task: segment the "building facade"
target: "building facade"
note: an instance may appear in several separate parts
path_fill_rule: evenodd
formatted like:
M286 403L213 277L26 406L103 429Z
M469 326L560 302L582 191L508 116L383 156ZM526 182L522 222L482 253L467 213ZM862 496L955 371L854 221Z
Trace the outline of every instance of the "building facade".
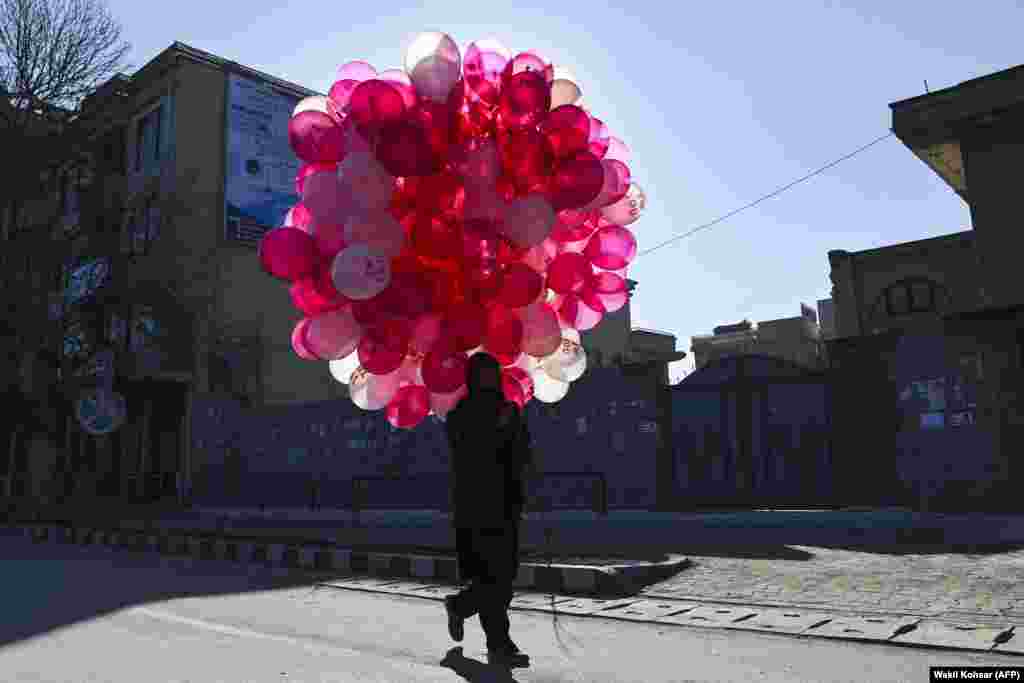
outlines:
M822 347L817 312L803 304L800 316L760 322L755 324L745 320L738 324L718 326L712 335L699 335L692 338L692 351L694 355L696 370L711 362L730 357L742 355L762 355L789 361L810 369L822 368Z

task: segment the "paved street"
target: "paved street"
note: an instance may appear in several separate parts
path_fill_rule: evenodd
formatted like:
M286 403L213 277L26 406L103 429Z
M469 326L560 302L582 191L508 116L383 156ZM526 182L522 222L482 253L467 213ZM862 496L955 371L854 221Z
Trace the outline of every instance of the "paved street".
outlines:
M475 620L468 623L463 657L452 653L440 604L431 600L281 583L263 574L248 575L228 563L171 559L98 548L50 544L36 545L8 535L0 540L0 604L4 605L0 643L0 667L5 681L191 681L202 683L217 681L527 681L925 681L930 664L1020 664L1019 657L938 651L615 621L560 615L555 625L550 615L521 611L512 613L513 635L533 659L532 668L504 673L485 664L482 636Z
M738 602L744 604L774 604L866 612L881 612L939 617L955 621L1011 623L1024 624L1024 550L1016 548L984 555L954 554L947 552L897 554L893 549L869 551L800 546L778 546L764 549L746 548L740 558L735 552L681 547L675 549L691 558L693 566L671 578L649 587L644 594Z

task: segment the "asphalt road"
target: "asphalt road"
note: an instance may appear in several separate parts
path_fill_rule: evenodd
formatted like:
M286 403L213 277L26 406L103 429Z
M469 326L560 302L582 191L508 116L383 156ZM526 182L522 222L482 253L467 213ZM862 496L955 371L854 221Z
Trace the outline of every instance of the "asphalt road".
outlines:
M302 585L286 585L264 573L251 575L228 563L190 561L104 549L33 543L6 535L0 541L0 681L21 681L212 682L379 681L573 682L592 681L927 681L929 665L1022 664L1021 658L861 644L559 616L556 626L548 614L513 612L513 637L532 658L532 667L508 672L486 664L482 634L475 619L468 622L462 654L452 650L441 603L430 600Z

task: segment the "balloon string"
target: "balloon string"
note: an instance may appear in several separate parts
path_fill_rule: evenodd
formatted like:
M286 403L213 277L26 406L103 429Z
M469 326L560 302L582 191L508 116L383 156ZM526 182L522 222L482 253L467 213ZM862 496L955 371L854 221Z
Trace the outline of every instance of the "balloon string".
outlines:
M789 189L863 152L884 140L894 135L894 131L890 131L885 134L849 153L761 197L712 221L699 226L686 233L668 239L639 253L637 257L644 256L692 235L701 230L711 227L784 192Z

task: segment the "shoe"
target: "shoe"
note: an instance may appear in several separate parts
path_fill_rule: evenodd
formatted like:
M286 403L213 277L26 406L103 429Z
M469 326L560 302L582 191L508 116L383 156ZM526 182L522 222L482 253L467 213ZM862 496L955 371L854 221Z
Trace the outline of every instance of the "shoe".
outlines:
M487 657L489 663L504 666L510 668L519 668L528 667L530 663L529 656L521 652L515 645L511 645L498 649L488 649Z
M452 639L458 642L462 641L464 637L464 620L455 613L454 609L453 596L447 596L444 600L446 610L448 618L448 630Z

